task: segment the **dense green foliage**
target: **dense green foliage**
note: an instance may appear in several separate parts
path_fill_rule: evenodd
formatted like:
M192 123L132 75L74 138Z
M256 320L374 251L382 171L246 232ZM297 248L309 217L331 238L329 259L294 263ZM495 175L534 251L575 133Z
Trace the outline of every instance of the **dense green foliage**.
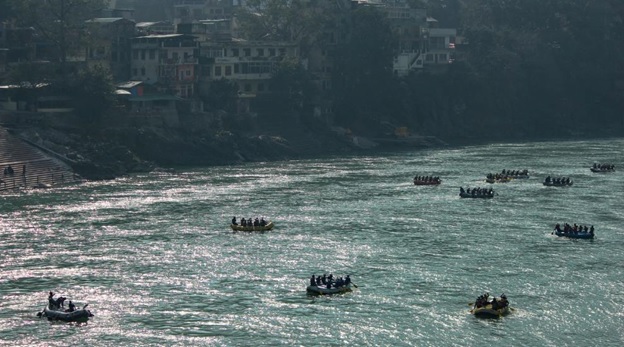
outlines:
M467 76L478 85L484 94L472 97L481 99L482 113L477 109L468 109L467 119L475 123L496 125L492 130L507 136L561 136L585 133L606 133L623 130L623 119L621 115L624 76L620 61L624 58L622 8L614 1L548 0L473 0L468 2L462 13L462 33L467 39L464 64L467 71L474 72ZM453 99L448 102L456 106Z
M303 0L246 0L245 6L237 9L236 16L240 31L244 38L251 40L265 40L291 42L297 42L305 55L322 29L323 16L333 15L322 11L317 4Z
M101 122L104 121L103 117L114 104L114 90L112 78L109 71L98 66L87 70L80 71L69 83L67 89L73 97L74 106L78 115L80 115L85 125L90 127L90 129L96 130L100 129Z
M63 74L67 73L66 63L71 54L78 54L78 51L86 41L88 32L83 30L85 21L97 16L103 7L104 0L49 0L45 1L35 0L20 0L12 2L18 24L25 27L31 26L35 28L38 34L43 36L46 41L52 43L61 66L61 70Z
M290 58L281 62L273 72L270 84L271 96L274 100L274 105L279 108L280 113L287 114L291 114L294 112L302 112L305 105L309 105L311 101L317 96L317 91L307 71L302 66L298 59Z
M624 64L624 2L617 0L409 0L410 6L427 9L428 13L439 21L439 27L456 28L461 39L456 46L456 60L444 69L420 69L403 78L393 76L392 65L396 52L395 35L383 13L373 6L361 6L354 10L334 2L317 2L301 0L247 0L236 14L239 33L249 40L289 41L300 45L301 60L285 60L273 73L269 92L258 98L263 111L287 117L293 114L309 115L318 98L332 99L335 123L362 134L379 135L380 123L408 127L412 133L450 138L470 138L481 139L592 135L624 134ZM58 59L48 64L24 64L10 73L11 82L56 82L64 87L73 88L88 100L109 90L110 84L99 71L90 70L78 75L68 67L67 61L88 37L84 35L84 20L92 17L102 5L102 0L0 0L0 10L6 16L16 16L18 25L35 27L41 38L53 43ZM321 92L311 83L317 78L301 67L314 49L327 51L331 61L332 89ZM224 80L214 82L199 95L212 110L235 111L236 86ZM172 0L158 0L158 4L171 8ZM104 103L97 108L105 110L109 103L108 96L103 96ZM137 1L137 8L145 8L148 1ZM87 84L88 88L77 88L76 81ZM335 34L328 45L327 33ZM97 81L104 83L96 88Z
M410 0L413 6L424 8L440 22L440 27L456 27L465 44L457 44L457 60L444 70L431 72L426 69L415 72L404 78L392 77L393 38L387 22L373 7L362 7L343 16L342 21L348 23L344 41L339 42L336 47L331 96L337 123L362 133L373 133L379 129L379 124L391 124L409 127L412 133L431 134L447 138L470 138L479 139L576 136L581 134L602 135L621 134L624 130L624 119L620 111L624 105L624 45L623 4L614 0L596 1L574 0L432 0L428 1ZM279 7L263 7L263 13L273 13L274 21L271 16L256 16L249 32L263 33L282 38L276 28L289 28L293 21L284 20L296 12L284 1ZM328 25L327 14L304 11L307 17L300 24L301 29L309 21ZM342 15L334 9L330 16ZM258 0L253 3L273 3ZM302 5L295 1L290 6Z
M334 87L336 119L339 124L364 131L370 128L375 128L379 120L395 106L398 100L392 90L382 90L385 88L396 89L396 83L392 73L392 62L395 47L394 38L387 22L382 13L371 7L361 7L352 12L350 30L346 35L348 39L337 47L335 59Z
M52 52L50 61L44 62L32 62L17 65L10 73L9 80L14 83L27 83L35 84L43 82L50 83L49 92L58 95L71 95L76 112L81 118L83 124L91 129L99 129L99 125L102 118L115 102L113 94L114 90L110 71L100 67L89 68L81 67L76 64L70 64L71 57L75 56L79 57L84 54L84 45L89 38L89 31L85 29L85 21L97 16L103 7L103 0L49 0L45 1L35 0L11 0L10 4L12 13L18 26L35 28L37 35L41 35L41 39L51 44Z
M212 110L221 110L229 112L235 112L238 87L236 83L224 78L212 82L207 86L199 89L199 96L204 102L207 109Z

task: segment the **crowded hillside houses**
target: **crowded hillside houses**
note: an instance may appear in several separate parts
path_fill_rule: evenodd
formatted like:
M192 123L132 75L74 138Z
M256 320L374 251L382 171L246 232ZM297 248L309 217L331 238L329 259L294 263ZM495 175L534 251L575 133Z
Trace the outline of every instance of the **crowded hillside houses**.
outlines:
M80 29L89 32L89 39L68 53L64 60L73 70L99 66L109 71L116 87L115 96L130 114L154 118L181 112L201 113L214 109L199 91L208 90L215 81L227 80L237 87L234 113L254 113L254 99L271 92L270 81L277 66L286 59L295 61L306 69L321 94L310 112L318 117L332 112L331 103L333 51L345 38L340 25L330 26L305 48L296 39L284 40L259 33L254 40L246 39L241 35L238 11L248 5L242 0L174 0L172 9L165 11L172 16L169 21L137 22L131 1L110 1L100 17L87 19ZM383 12L397 39L394 55L393 71L396 76L405 76L414 70L443 68L454 61L457 41L456 29L440 28L436 20L428 16L425 9L409 7L408 0L308 0L319 13L333 13L335 19L346 18L359 6L372 6ZM35 62L42 67L61 58L49 49L50 43L32 27L20 27L8 17L0 21L0 112L69 112L66 102L68 96L24 93L22 89L45 90L48 84L29 81L9 82L11 73L22 65ZM161 117L170 122L175 125L175 117Z

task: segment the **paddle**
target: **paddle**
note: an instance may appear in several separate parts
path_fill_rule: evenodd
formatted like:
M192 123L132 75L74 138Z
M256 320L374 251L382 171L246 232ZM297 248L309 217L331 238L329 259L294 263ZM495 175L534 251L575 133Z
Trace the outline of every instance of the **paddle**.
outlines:
M355 288L359 288L358 287L355 283L351 283L351 286L352 284Z

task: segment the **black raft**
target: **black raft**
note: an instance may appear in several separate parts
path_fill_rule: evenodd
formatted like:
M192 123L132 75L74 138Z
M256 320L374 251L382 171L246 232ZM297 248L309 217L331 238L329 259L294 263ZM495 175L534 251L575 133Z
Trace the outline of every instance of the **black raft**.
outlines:
M85 308L73 311L74 312L68 312L57 310L51 310L46 307L43 311L36 314L40 317L45 317L49 320L54 320L68 322L86 322L91 317L93 317L93 315L90 311Z
M85 322L94 315L88 310L86 308L89 304L85 304L81 309L77 309L70 299L68 309L65 309L64 304L66 298L62 296L55 299L53 292L49 292L48 304L43 311L36 313L39 318L45 317L49 320L52 320L68 322Z

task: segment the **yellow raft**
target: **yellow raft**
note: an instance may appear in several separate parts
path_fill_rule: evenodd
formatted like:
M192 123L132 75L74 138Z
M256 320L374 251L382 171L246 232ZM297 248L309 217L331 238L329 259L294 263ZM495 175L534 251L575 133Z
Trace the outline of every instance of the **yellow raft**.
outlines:
M511 311L508 305L502 308L494 309L492 308L492 304L488 304L484 306L478 308L474 308L469 312L477 317L486 318L498 318L506 315L510 313Z

